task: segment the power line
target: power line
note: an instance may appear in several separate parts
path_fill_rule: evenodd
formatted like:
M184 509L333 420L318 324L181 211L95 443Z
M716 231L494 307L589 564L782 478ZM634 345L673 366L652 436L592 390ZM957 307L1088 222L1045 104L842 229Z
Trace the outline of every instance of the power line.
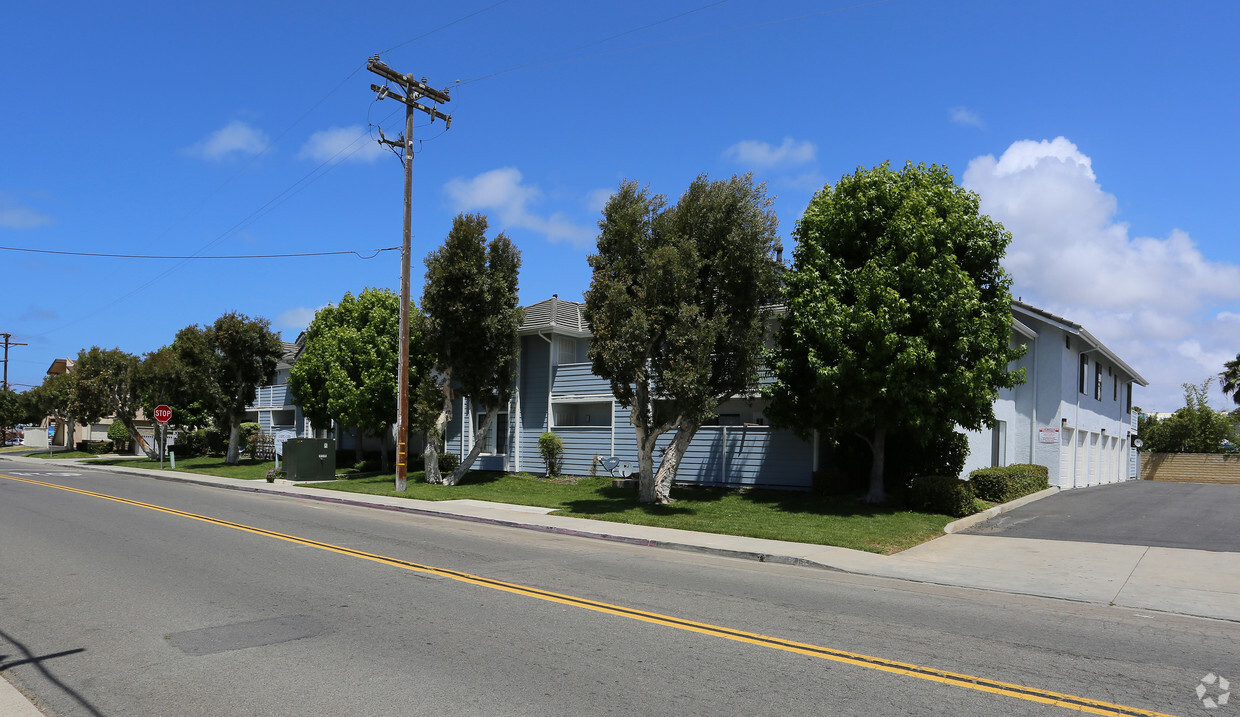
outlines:
M364 260L373 258L382 252L398 250L402 247L392 247L376 249L368 257L357 251L340 251L255 255L222 255L212 256L190 255L137 255L66 251L0 246L0 250L45 254L87 257L126 259L192 260L233 260L290 258L344 255L355 255Z

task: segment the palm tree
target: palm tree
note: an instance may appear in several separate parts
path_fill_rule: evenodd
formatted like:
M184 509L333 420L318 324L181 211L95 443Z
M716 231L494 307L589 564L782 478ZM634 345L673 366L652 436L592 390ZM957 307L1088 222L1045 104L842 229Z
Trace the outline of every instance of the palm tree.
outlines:
M1235 359L1225 364L1224 371L1219 375L1222 382L1222 389L1224 393L1231 396L1234 402L1240 405L1240 354Z

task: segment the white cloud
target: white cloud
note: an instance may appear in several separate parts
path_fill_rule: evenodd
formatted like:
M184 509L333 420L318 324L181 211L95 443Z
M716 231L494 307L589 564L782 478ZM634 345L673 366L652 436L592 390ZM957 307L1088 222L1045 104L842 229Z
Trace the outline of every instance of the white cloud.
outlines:
M266 134L243 121L235 120L213 132L203 140L183 150L186 154L212 161L224 161L240 155L258 155L269 149L270 141Z
M318 162L339 161L372 162L388 153L387 149L371 139L367 130L359 125L345 127L334 127L313 133L297 154L298 159L310 159Z
M785 137L779 146L756 140L744 140L727 148L724 153L725 157L739 164L765 169L805 164L815 161L816 156L816 145L808 141L797 142L790 137Z
M487 211L492 224L497 224L504 228L522 228L542 234L552 241L566 241L580 247L588 246L595 238L595 231L589 227L576 224L559 212L543 217L535 214L527 207L542 195L536 186L522 184L522 173L512 166L484 172L471 179L454 178L444 186L457 211ZM592 192L587 201L597 199L597 195Z
M979 115L975 112L964 106L958 106L950 109L949 112L952 122L962 125L983 128L984 124Z
M29 229L47 225L53 220L48 216L10 200L4 196L0 196L0 227L15 229Z
M294 329L299 331L308 327L309 323L314 319L317 309L304 307L297 307L283 312L277 315L273 323L277 328L284 329Z
M593 213L601 213L607 203L616 190L612 189L595 189L587 194L586 205L587 209Z
M1090 158L1066 138L1014 142L997 160L992 154L973 159L969 164L961 184L981 194L981 210L1003 223L1013 236L1004 264L1014 277L1013 294L1083 325L1152 382L1137 404L1157 410L1173 410L1182 402L1180 383L1199 383L1222 369L1220 358L1240 347L1240 322L1226 319L1240 312L1240 265L1206 258L1188 234L1176 229L1164 238L1130 236L1128 224L1116 220L1118 201L1100 186Z

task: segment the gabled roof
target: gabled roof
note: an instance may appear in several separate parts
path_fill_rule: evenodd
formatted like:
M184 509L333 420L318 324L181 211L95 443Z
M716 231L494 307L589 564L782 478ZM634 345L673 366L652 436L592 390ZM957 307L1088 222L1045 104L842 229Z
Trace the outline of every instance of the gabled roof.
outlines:
M545 331L554 331L579 336L588 336L590 331L583 314L584 303L561 300L554 294L551 298L525 307L525 316L519 333L527 334Z
M1014 315L1023 314L1035 317L1081 339L1088 345L1109 359L1114 365L1130 375L1136 383L1142 386L1148 386L1149 382L1079 324L1031 305L1018 300L1013 300L1012 305Z

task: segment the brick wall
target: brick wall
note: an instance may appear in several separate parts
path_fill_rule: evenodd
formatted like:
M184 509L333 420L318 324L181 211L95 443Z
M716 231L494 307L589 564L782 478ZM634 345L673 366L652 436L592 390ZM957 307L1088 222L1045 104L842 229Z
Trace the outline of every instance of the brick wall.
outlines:
M1148 480L1182 482L1225 483L1240 484L1240 455L1206 454L1172 454L1142 453L1141 458L1141 479Z

